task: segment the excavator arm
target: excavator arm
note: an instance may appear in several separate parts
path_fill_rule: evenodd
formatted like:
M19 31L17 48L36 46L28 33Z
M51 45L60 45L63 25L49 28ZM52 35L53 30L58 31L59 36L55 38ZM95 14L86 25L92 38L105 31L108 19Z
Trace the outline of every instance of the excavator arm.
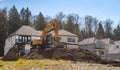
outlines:
M41 38L40 40L33 40L31 43L32 46L35 46L43 44L45 42L47 33L53 30L54 30L54 32L55 36L54 34L55 41L58 41L58 21L55 19L54 21L47 25L44 29L42 33Z

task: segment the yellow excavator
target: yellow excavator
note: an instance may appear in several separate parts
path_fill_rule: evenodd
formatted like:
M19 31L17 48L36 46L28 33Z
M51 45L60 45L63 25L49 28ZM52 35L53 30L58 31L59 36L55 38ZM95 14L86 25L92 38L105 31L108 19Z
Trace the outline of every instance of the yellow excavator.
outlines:
M40 40L33 40L31 43L32 48L30 49L37 49L35 48L44 49L50 47L51 47L50 45L52 45L52 48L53 47L62 48L64 47L64 44L59 42L58 41L58 22L55 18L52 22L45 27L42 33ZM50 32L54 30L54 38L51 33L50 35Z

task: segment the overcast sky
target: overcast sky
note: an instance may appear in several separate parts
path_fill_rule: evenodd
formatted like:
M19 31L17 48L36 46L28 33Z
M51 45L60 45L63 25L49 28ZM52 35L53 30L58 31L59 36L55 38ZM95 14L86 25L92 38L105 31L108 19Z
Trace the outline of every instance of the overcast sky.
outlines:
M26 7L24 8L28 7L29 7L29 8L34 16L35 15L39 14L39 12L41 12L45 15L50 15L48 16L54 17L58 12L62 12L67 15L68 14L79 14L79 16L84 17L86 15L90 15L94 17L98 18L98 19L103 21L109 18L109 19L113 20L115 24L119 24L118 23L120 19L120 0L0 0L0 8L2 8L7 7L8 11L14 4L18 10L19 12L21 8Z

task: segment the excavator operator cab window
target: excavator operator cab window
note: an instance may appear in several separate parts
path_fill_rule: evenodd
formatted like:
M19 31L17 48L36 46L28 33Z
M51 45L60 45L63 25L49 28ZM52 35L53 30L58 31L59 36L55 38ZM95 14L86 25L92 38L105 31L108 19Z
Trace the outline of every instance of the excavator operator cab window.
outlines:
M48 44L48 45L53 43L53 38L51 34L49 35L47 35L46 38L46 44Z

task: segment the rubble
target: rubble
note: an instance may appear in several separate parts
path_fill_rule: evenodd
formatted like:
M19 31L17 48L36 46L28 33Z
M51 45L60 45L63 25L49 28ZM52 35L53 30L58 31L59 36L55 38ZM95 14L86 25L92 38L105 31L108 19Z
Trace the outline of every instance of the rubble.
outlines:
M22 57L20 58L29 59L47 59L62 60L60 59L65 60L78 61L82 62L95 63L106 64L114 66L119 66L120 68L120 61L114 61L105 59L101 59L100 57L89 51L85 50L78 48L80 49L75 49L61 48L47 48L44 50L38 50L40 51L36 50L35 50L29 53ZM15 48L11 48L13 49L10 49L9 53L5 56L4 55L4 60L17 60L19 58L15 53L17 52Z
M18 55L18 49L14 47L13 46L3 58L3 60L16 60L20 58Z

